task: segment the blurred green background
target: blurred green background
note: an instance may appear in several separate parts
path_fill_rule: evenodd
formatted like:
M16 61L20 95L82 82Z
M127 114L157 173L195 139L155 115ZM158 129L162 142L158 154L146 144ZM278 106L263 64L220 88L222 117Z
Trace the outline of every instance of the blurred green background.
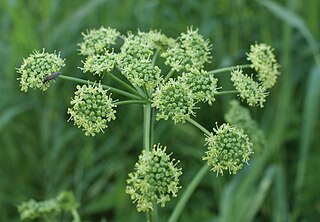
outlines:
M59 80L46 92L32 91L23 94L20 90L15 68L35 49L59 50L66 59L66 66L62 72L66 75L87 78L77 67L81 66L81 58L77 51L77 43L82 40L81 32L102 26L115 28L122 32L141 30L158 29L169 36L176 37L189 26L198 27L201 34L213 43L213 60L206 68L211 69L247 62L245 54L251 43L264 42L273 46L281 67L281 78L271 91L264 109L252 108L251 113L267 135L267 145L264 151L255 155L249 166L234 176L217 177L212 173L207 175L189 201L179 221L320 221L320 148L319 94L320 88L320 0L300 0L259 1L249 0L109 0L73 1L51 0L0 0L0 222L20 221L16 205L31 198L40 200L56 196L61 190L72 190L81 204L79 211L84 221L144 221L146 215L138 213L124 191L128 172L132 171L142 145L142 106L121 106L117 111L117 119L111 123L105 133L92 138L87 137L68 120L66 112L76 84ZM156 124L156 140L167 147L181 163L184 173L180 180L184 189L203 164L201 160L205 147L202 133L188 124L174 125L170 122L161 121ZM231 96L221 96L212 107L203 106L196 119L210 130L215 122L222 123ZM166 221L180 196L163 209L159 209L160 221ZM227 85L227 81L222 79L220 84ZM70 221L67 216L60 221Z

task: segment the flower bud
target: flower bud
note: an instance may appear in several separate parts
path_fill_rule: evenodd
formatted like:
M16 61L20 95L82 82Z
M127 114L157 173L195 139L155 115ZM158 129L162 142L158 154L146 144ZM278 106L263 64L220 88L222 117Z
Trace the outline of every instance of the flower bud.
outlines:
M170 118L176 123L180 122L184 123L187 118L194 114L193 110L195 105L194 96L192 92L188 86L183 82L176 81L172 79L168 79L170 80L158 88L154 93L153 97L152 106L158 108L157 119L158 120L162 119L166 120Z
M179 189L181 189L181 186L179 186L179 178L182 173L181 168L176 168L179 161L175 161L175 159L170 159L171 154L166 154L166 147L163 147L159 145L154 145L153 149L150 151L143 150L139 157L138 161L135 165L135 171L129 174L129 178L127 181L126 193L130 195L133 202L137 204L137 210L145 212L153 209L153 203L159 203L163 208L167 202L171 200L170 196L175 197Z
M251 106L260 105L260 107L263 107L263 105L266 100L267 93L264 91L266 91L264 87L260 84L256 82L250 77L248 75L244 74L243 73L242 69L238 68L237 69L233 69L231 72L231 81L233 82L234 86L239 93L239 97L244 100L246 100L249 105Z
M22 75L17 79L21 81L20 82L21 90L27 92L28 88L35 89L39 89L43 91L47 90L49 88L51 81L43 82L44 78L52 73L59 72L62 67L65 66L64 59L60 59L60 53L56 54L56 52L52 53L45 52L44 48L42 52L36 51L27 58L23 60L22 66L16 70Z
M206 135L206 144L208 147L206 154L203 158L203 160L207 160L208 164L213 168L211 170L219 174L219 173L223 175L224 171L234 174L243 167L243 163L248 163L251 155L253 153L252 148L252 144L249 140L248 136L244 133L242 129L239 129L228 124L223 124L218 128L213 130L216 134L211 133L210 135Z
M258 78L261 82L263 86L267 89L271 88L276 82L279 72L278 70L279 66L277 63L275 56L273 53L273 49L268 45L262 43L260 44L251 45L250 49L250 53L247 54L247 60L251 61L252 65L250 66L255 69L258 75Z
M72 107L68 109L68 114L71 114L70 119L74 121L74 124L78 126L83 128L86 136L95 136L96 133L103 132L103 129L108 128L107 123L116 118L115 115L116 111L113 108L117 106L113 102L111 96L107 95L108 90L103 89L99 83L98 85L89 85L77 86L77 90L74 97L70 102Z

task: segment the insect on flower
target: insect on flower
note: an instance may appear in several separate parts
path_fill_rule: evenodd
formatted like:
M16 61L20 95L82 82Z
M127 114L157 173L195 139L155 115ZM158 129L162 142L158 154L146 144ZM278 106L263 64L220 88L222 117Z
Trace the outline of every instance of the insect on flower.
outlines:
M60 72L54 72L50 74L45 77L42 81L43 85L44 84L49 81L56 78L59 74L60 76Z

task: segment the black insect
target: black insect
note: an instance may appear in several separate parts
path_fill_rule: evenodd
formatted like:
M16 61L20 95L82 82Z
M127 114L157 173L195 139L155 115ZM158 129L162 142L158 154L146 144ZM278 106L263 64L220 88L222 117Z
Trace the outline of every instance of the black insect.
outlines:
M56 78L59 74L60 76L60 72L54 72L50 74L45 77L42 81L43 85L44 84L49 81Z

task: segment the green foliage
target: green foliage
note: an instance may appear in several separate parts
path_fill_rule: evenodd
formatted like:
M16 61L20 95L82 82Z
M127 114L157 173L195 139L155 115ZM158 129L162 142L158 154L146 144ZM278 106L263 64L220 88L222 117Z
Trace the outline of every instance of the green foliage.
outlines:
M199 32L213 43L213 62L205 65L206 69L247 62L244 54L251 43L264 42L275 47L275 53L280 63L282 73L270 94L263 110L251 109L251 114L266 134L266 144L261 156L255 152L249 165L233 177L218 177L208 174L201 182L181 214L180 221L298 221L303 220L318 221L319 213L316 207L319 203L317 170L319 166L319 123L318 63L319 53L319 0L312 0L304 2L296 1L223 1L219 2L210 0L198 1L109 1L99 0L70 2L45 0L38 2L4 0L0 6L0 77L0 177L0 221L20 221L15 205L32 197L44 200L63 190L74 190L76 198L81 203L80 212L84 221L128 221L144 221L144 215L136 213L136 206L128 204L130 198L124 193L126 176L132 169L140 150L135 144L141 143L141 110L139 106L118 106L116 122L111 122L106 134L98 135L92 140L71 124L67 124L66 108L76 86L59 81L48 82L51 86L45 93L29 91L25 94L19 93L14 67L20 66L22 59L35 49L47 48L49 52L59 49L63 58L67 58L67 65L61 73L84 78L82 71L75 68L82 65L77 56L76 43L81 41L79 33L91 28L104 26L116 27L123 32L127 30L147 30L156 28L171 36L177 36L189 26L199 27ZM201 165L199 160L204 151L203 141L198 139L204 135L186 123L175 128L168 122L160 121L155 131L155 139L173 149L176 158L180 159L184 173L180 180L183 192ZM215 121L223 122L222 110L229 106L229 100L217 98L212 107L200 104L202 110L197 113L197 120L209 129ZM179 197L161 209L161 221L166 221ZM217 75L223 91L231 88L228 75ZM111 78L103 78L103 84L116 83ZM85 75L92 80L96 80L98 76ZM230 94L224 98L235 98ZM62 217L61 221L71 221Z

